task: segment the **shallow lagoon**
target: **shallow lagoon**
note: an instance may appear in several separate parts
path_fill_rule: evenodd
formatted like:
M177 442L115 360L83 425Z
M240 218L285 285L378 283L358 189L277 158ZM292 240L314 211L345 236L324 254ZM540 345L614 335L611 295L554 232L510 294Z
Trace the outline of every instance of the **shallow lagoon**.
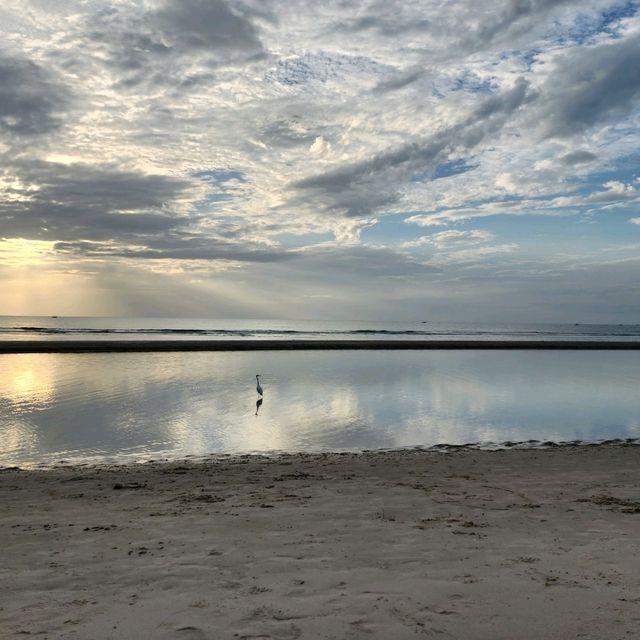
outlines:
M640 354L636 352L536 351L435 351L150 353L136 354L25 354L0 356L0 465L25 465L61 461L135 460L216 453L349 450L530 440L594 440L640 437ZM256 414L255 372L261 373L265 399Z

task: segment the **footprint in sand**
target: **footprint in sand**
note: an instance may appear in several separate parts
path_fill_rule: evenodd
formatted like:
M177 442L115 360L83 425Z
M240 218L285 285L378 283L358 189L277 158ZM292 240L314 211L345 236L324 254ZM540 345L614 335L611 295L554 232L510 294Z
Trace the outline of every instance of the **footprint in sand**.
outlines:
M181 640L207 640L209 636L201 629L194 626L184 626L176 629L174 633L175 637Z
M238 634L240 638L246 637L255 638L270 638L274 640L295 640L302 636L302 630L290 620L293 618L305 617L307 616L294 616L282 611L268 607L261 607L256 609L245 619L250 622L248 626L240 630Z

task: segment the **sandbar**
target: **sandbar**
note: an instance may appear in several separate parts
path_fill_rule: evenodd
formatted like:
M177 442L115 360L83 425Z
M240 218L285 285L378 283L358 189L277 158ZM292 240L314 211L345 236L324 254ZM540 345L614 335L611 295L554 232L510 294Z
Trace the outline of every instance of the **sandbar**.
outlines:
M325 339L320 340L298 339L247 339L178 339L138 340L134 339L102 340L54 339L32 340L0 340L0 353L71 353L94 352L155 352L178 351L263 351L322 350L508 350L640 350L640 341L634 340L539 340L520 339L516 340L463 340L451 339L443 340L369 339L365 340Z

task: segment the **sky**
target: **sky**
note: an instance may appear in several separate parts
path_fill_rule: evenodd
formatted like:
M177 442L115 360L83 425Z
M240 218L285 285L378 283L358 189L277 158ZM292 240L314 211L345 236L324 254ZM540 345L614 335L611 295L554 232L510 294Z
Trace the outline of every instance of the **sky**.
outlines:
M0 7L0 314L501 322L640 322L640 1L591 0L286 0L2 0Z

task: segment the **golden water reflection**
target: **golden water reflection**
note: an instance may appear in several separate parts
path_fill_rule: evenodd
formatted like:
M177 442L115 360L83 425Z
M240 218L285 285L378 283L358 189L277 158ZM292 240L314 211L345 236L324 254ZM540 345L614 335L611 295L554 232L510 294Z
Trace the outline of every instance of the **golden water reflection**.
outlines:
M22 405L27 404L33 408L44 407L53 401L55 390L55 361L50 357L44 357L40 354L23 354L19 355L5 355L0 362L0 399L11 403L17 411Z

